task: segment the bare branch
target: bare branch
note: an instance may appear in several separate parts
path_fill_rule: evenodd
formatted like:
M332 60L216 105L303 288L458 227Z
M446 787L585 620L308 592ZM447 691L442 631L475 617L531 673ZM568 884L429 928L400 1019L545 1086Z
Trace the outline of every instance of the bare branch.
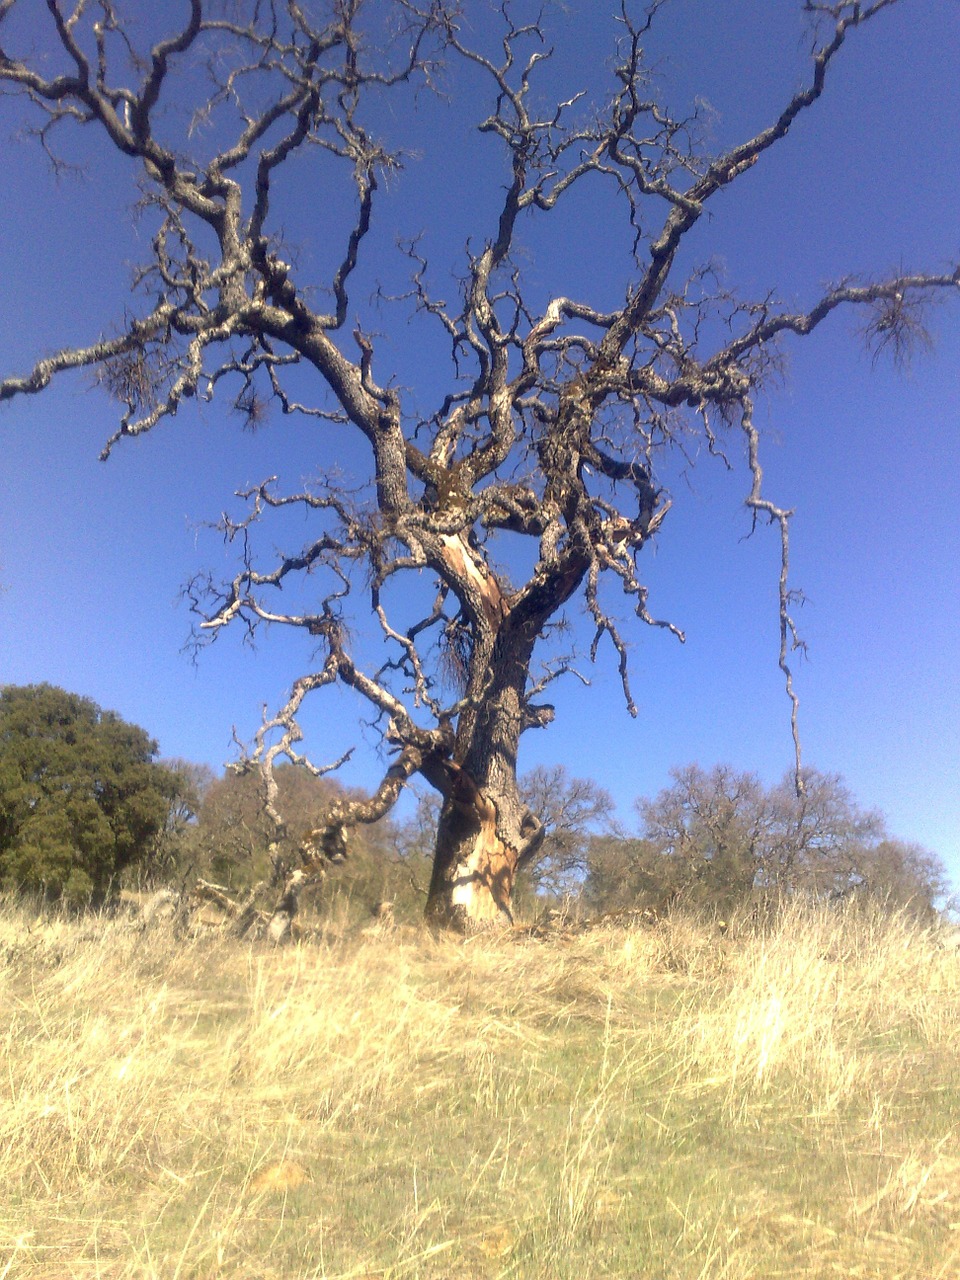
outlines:
M794 512L779 507L763 495L763 472L759 457L759 434L753 421L753 406L748 400L744 405L741 421L741 427L747 439L749 466L752 478L751 491L745 501L755 518L762 513L779 528L781 544L781 562L778 586L780 643L779 648L779 666L784 676L786 692L791 704L791 728L794 746L795 766L794 776L797 795L802 797L805 785L802 768L801 747L799 732L799 699L795 691L792 671L788 659L789 652L806 652L790 610L791 603L796 597L789 587L789 522Z

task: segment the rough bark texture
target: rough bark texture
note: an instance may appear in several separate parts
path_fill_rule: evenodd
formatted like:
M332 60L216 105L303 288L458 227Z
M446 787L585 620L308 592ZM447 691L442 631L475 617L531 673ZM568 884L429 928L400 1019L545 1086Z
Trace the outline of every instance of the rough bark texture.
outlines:
M510 904L517 863L517 851L504 841L498 831L498 805L489 793L471 785L471 796L446 798L441 814L427 911L431 921L464 929L512 923Z
M741 446L753 519L775 525L781 537L780 664L793 705L798 785L801 777L790 654L799 642L788 606L788 511L765 496L752 401L778 363L781 339L809 334L841 306L865 312L867 338L896 352L921 328L917 309L935 294L956 291L960 270L831 285L794 311L714 287L709 271L677 279L679 250L717 197L784 139L796 119L815 106L849 35L899 0L804 4L813 44L807 78L759 132L714 155L701 144L697 117L674 116L650 94L644 49L663 3L622 4L606 106L582 110L580 84L546 111L540 77L550 45L545 16L519 20L521 4L504 4L496 33L480 22L473 46L454 0L329 0L315 4L190 1L151 16L169 31L150 46L110 0L68 8L56 0L25 26L26 0L0 0L0 89L17 96L51 157L60 132L75 128L127 159L152 236L152 254L139 273L137 301L112 335L42 357L25 374L0 380L0 401L38 393L63 372L89 368L120 407L120 425L103 450L152 429L196 399L211 400L232 386L233 406L254 426L269 408L311 418L318 434L358 432L370 458L366 494L334 474L299 492L283 492L275 477L240 494L244 514L223 517L222 532L240 551L238 573L222 586L199 580L189 590L206 638L229 626L285 625L304 631L315 664L258 732L249 758L263 769L265 807L282 833L272 769L281 756L323 774L299 749L301 704L335 683L352 690L396 756L371 800L337 805L304 840L299 866L276 865L275 934L286 936L303 886L346 853L350 827L382 817L416 774L444 799L429 910L435 920L465 927L508 921L516 869L542 841L542 825L517 796L517 758L523 732L549 724L554 709L539 696L573 665L552 639L564 606L576 601L593 626L592 659L604 645L616 656L628 711L636 715L615 601L626 599L639 621L683 634L650 614L637 560L671 508L657 469L695 433L711 454ZM452 366L442 401L424 406L407 389L417 370L393 368L374 336L384 317L366 307L356 272L374 233L384 179L401 169L400 153L377 139L377 121L410 119L444 63L485 88L476 126L500 150L501 168L489 178L500 205L490 225L464 228L458 300L448 305L430 283L447 277L415 243L404 248L411 281L406 304L435 324ZM584 184L625 245L619 306L526 288L517 228L547 218ZM299 154L320 159L324 182L346 184L351 202L304 202L305 231L337 259L328 280L303 279L286 251L274 199ZM281 507L299 511L308 533L298 550L259 557L257 527ZM350 628L372 619L387 655L377 669L360 662ZM500 566L503 538L528 546L526 580L514 584ZM423 607L417 622L397 606L402 582ZM193 106L212 131L179 128ZM318 395L310 404L295 399L307 373ZM309 574L310 593L281 590Z

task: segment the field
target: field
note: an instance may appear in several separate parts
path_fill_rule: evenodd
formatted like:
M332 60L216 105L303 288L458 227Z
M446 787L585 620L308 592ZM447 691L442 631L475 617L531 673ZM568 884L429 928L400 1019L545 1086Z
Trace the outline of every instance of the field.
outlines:
M212 936L177 942L165 925L143 932L124 921L39 919L20 906L0 911L0 1279L124 1277L357 1280L630 1277L736 1280L747 1277L954 1277L960 1274L960 958L905 918L797 910L766 928L667 920L654 927L602 928L577 936L449 939L409 930L371 929L279 951Z

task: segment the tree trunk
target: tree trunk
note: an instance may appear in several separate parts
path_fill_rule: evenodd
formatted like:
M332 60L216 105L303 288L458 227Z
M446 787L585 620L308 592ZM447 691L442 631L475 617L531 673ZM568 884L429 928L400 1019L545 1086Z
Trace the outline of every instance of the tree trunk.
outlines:
M498 826L498 814L508 805L508 796L495 796L473 784L458 786L458 793L448 796L441 811L426 915L431 922L466 932L498 926L507 927L513 923L510 906L520 851L504 840Z
M518 867L533 854L543 838L543 825L521 800L517 784L517 755L520 736L532 713L523 697L537 631L528 626L514 627L502 625L483 669L493 673L476 714L462 717L458 730L454 760L446 764L445 798L439 822L426 917L434 923L467 931L512 924L511 900Z

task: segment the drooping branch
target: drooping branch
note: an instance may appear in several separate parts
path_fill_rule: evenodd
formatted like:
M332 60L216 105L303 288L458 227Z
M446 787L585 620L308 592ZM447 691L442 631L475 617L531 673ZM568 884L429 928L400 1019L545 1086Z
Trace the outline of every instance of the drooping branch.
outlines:
M747 440L749 466L752 478L751 490L745 501L755 520L760 515L764 515L778 527L780 535L780 570L778 584L779 614L779 649L778 664L784 677L786 692L791 704L791 726L795 760L794 779L798 797L802 797L805 789L799 728L799 699L794 687L793 675L789 660L789 652L806 652L790 610L792 602L798 597L789 587L789 522L795 511L779 507L765 496L763 489L763 473L759 453L760 437L753 420L753 404L748 400L744 404L741 420L741 428Z

